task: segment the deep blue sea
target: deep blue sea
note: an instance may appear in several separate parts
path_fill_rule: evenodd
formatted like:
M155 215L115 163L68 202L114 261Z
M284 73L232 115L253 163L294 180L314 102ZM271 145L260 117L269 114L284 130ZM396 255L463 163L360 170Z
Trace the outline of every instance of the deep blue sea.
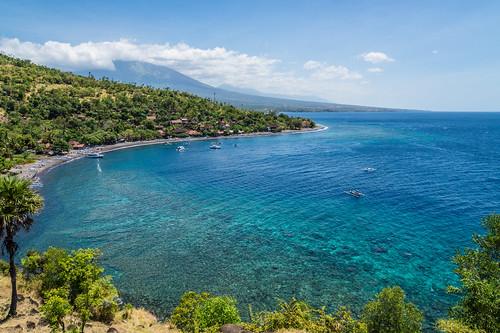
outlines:
M471 245L471 233L481 232L480 221L487 214L500 211L500 113L309 113L305 115L328 127L327 132L222 140L222 150L209 150L210 141L190 143L184 153L176 152L175 145L156 145L107 153L103 160L82 159L55 169L43 177L45 208L31 231L22 241L22 248L46 249L50 245L70 248L95 247L103 250L103 262L127 301L150 308L160 315L167 315L185 290L207 291L236 296L245 316L248 303L256 310L272 308L278 299L294 296L331 309L345 304L356 312L376 293L386 286L400 285L407 291L408 298L424 310L428 323L443 315L455 300L446 295L446 285L456 282L451 259L456 250ZM367 194L359 200L343 193L353 187ZM376 168L373 173L363 172L364 167Z

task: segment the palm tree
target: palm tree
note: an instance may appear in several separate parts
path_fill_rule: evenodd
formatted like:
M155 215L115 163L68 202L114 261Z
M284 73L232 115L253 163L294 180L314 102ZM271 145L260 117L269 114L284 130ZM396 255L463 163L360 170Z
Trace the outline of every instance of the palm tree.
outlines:
M18 249L18 245L13 238L21 228L28 231L33 222L33 215L39 211L43 205L43 199L39 194L30 188L31 182L28 180L10 176L0 176L0 238L4 237L1 251L6 250L9 257L9 270L11 281L11 304L7 318L16 315L17 303L16 269L14 261L14 258Z

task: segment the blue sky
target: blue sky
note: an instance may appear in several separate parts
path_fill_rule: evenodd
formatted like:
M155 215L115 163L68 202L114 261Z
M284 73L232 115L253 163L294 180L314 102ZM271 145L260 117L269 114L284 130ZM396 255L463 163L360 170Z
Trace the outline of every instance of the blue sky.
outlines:
M500 110L500 1L215 1L18 1L3 0L0 4L0 50L41 63L70 70L91 67L111 67L113 59L140 60L169 66L212 85L223 84L294 96L312 96L339 103L439 110Z

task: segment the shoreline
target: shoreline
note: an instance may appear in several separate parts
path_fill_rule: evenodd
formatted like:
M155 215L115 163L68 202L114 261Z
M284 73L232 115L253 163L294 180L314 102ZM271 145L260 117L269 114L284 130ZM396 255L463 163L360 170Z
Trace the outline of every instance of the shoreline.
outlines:
M295 134L299 134L314 133L324 131L329 127L319 124L316 127L298 130L287 130L275 133L269 132L259 132L243 134L238 134L226 136L208 137L192 137L182 138L160 139L140 141L125 142L108 145L97 146L90 148L79 150L72 150L66 155L51 156L43 155L36 162L17 166L11 169L10 172L15 174L20 177L26 179L35 179L46 174L57 167L85 157L89 151L97 151L103 153L132 148L153 145L172 143L218 140L241 138L248 138L264 136L273 136Z

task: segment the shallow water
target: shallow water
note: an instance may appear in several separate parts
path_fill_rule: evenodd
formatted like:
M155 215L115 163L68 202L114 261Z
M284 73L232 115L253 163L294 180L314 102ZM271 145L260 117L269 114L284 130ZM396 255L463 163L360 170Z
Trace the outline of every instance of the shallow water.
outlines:
M306 115L329 127L327 131L306 134L223 140L222 149L215 151L207 149L211 142L192 142L184 153L175 152L175 145L150 146L107 153L103 160L82 159L56 169L43 177L46 206L32 230L22 241L22 247L44 249L51 245L71 248L96 247L104 251L103 262L127 300L166 316L185 290L207 291L236 296L244 312L248 303L256 310L274 307L278 298L299 297L318 305L349 305L355 312L381 288L398 284L406 290L410 299L424 310L429 323L444 314L453 300L445 292L446 286L455 281L450 260L456 249L470 245L471 233L480 231L479 222L482 217L500 209L500 114L438 113L315 113ZM367 195L356 200L342 192L355 187ZM363 172L364 167L377 168L373 173Z

